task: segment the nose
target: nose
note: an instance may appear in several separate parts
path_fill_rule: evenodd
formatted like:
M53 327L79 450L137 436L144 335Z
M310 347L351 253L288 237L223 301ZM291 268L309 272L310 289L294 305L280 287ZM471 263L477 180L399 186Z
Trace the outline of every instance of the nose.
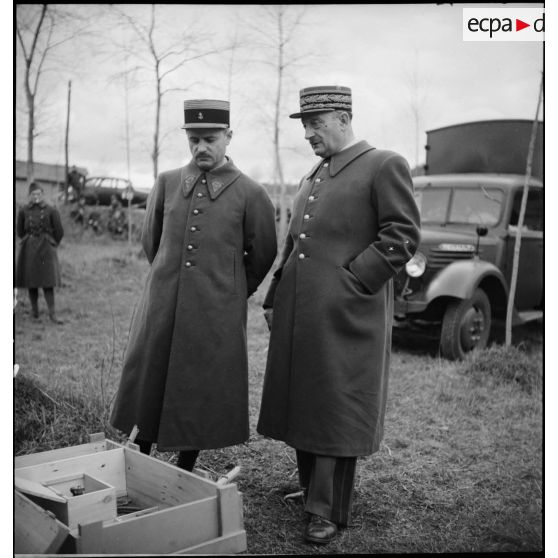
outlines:
M309 139L313 137L314 133L314 130L309 126L305 126L305 139L309 140Z

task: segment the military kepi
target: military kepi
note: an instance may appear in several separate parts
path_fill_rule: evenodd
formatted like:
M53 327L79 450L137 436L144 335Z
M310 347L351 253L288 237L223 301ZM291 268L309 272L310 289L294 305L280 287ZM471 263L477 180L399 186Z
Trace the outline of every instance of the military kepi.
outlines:
M202 128L229 128L230 103L228 101L218 100L201 100L184 100L184 122L183 129Z
M40 184L39 184L35 182L31 182L28 187L28 194L30 194L34 191L38 190L42 192L43 190L43 189Z
M300 89L300 112L291 114L289 118L300 118L309 113L328 112L339 110L344 110L352 113L352 103L351 88L343 86L315 86Z

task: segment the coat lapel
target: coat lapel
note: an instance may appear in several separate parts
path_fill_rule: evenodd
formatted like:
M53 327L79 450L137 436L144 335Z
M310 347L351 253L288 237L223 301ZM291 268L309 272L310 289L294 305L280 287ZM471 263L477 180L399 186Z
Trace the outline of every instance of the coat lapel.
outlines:
M241 175L241 171L236 167L229 157L227 162L223 165L214 170L205 173L208 191L211 199L214 200L231 184ZM184 196L188 197L200 177L204 173L192 160L189 164L182 168L181 175L181 185Z
M241 175L241 171L236 167L230 158L226 158L228 159L226 163L216 169L206 173L207 183L209 194L211 199L214 200L224 192L228 186L229 186Z
M188 165L182 168L181 173L181 185L184 197L188 197L194 186L202 173L202 172L192 160Z

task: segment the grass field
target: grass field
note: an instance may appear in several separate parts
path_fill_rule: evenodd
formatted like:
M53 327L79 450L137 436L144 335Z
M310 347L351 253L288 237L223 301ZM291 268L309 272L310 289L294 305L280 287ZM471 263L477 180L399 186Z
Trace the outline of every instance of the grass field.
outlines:
M235 481L242 492L249 554L422 553L542 551L542 333L540 324L516 331L516 347L506 350L496 347L459 364L440 359L433 348L421 340L398 335L394 348L384 443L377 454L359 460L351 525L326 548L303 543L304 513L299 501L284 500L284 495L298 490L294 449L260 436L255 432L269 335L260 309L265 286L249 302L249 331L251 440L245 445L200 453L198 465L216 476L239 464L243 469ZM123 439L107 425L108 410L118 382L132 312L143 285L148 266L136 243L130 251L126 242L99 237L67 235L59 250L64 285L56 291L58 313L64 324L56 327L49 322L42 297L41 319L32 320L25 292L20 292L15 314L15 356L21 370L14 381L15 453L27 453L82 443L89 433L104 430L108 438ZM162 454L160 459L175 460L174 454Z

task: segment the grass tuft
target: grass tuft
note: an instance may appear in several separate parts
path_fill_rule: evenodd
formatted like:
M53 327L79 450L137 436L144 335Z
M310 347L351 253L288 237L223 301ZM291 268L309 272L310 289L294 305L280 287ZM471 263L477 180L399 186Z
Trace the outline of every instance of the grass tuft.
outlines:
M529 394L539 392L542 388L542 355L536 353L532 354L526 352L517 346L504 346L496 345L482 351L473 352L463 363L463 372L471 377L476 384L484 384L489 382L493 385L511 384L516 385Z

